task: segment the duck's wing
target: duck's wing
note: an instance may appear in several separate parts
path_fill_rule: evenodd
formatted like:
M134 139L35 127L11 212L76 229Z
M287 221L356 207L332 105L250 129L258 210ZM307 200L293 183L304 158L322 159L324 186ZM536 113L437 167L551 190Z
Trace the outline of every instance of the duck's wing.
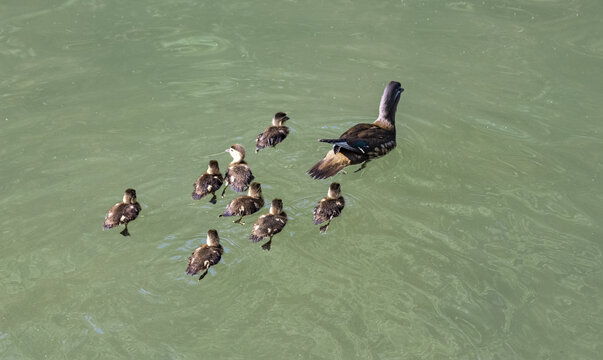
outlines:
M258 242L267 237L269 237L281 232L286 224L287 220L286 216L280 215L264 214L254 223L252 232L249 238L252 242Z
M234 191L238 192L242 192L246 190L255 177L253 175L249 167L246 163L242 163L229 167L229 168L225 176L225 179Z
M106 230L120 225L120 221L122 217L123 210L126 204L121 202L117 203L108 210L106 214L103 226Z
M136 219L141 210L141 208L140 204L136 203L134 204L128 204L124 207L122 215L120 220L123 224L124 223L135 220Z
M256 138L256 150L271 146L274 146L281 142L286 138L289 133L288 127L282 126L270 126Z
M357 124L345 132L337 139L320 139L319 141L333 144L333 151L337 154L341 148L351 151L358 154L366 154L372 151L376 148L381 148L381 145L389 143L393 140L395 145L395 132L385 129L374 124Z
M260 210L264 206L264 202L263 198L257 199L258 198L253 198L247 195L242 195L232 200L227 206L223 216L244 215L249 215L254 213Z
M345 204L343 197L336 199L323 199L315 208L313 212L314 216L314 223L319 224L332 219L339 216L344 208Z
M196 275L199 271L207 269L213 265L217 264L220 260L223 252L223 248L221 245L215 246L208 246L206 243L198 248L191 254L186 272L189 275Z
M223 179L221 174L210 174L206 173L201 175L194 185L194 192L192 193L192 197L197 200L210 193L216 191L221 187L223 183Z

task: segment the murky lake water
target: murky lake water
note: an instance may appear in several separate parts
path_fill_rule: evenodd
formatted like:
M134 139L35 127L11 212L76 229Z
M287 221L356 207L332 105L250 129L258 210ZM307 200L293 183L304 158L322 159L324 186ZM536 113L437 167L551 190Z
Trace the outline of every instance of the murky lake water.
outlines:
M0 254L0 356L4 359L206 359L599 359L603 350L602 187L603 2L596 0L572 1L288 1L157 1L135 2L69 0L65 2L11 1L0 4L0 169L2 250ZM283 233L276 236L270 253L247 240L255 214L242 227L218 216L233 193L213 204L190 199L192 184L214 158L224 171L231 158L223 151L235 142L248 148L248 160L267 198L282 197L290 220ZM330 149L316 139L336 137L355 123L374 121L383 87L393 79L404 86L397 117L398 148L384 158L371 162L364 171L315 182L304 173ZM204 241L209 228L217 228L226 251L222 261L200 282L184 274L188 255ZM120 237L119 230L101 231L104 213L133 186L144 211L129 227L132 237ZM312 222L312 209L333 180L341 183L347 207L322 236ZM280 146L253 154L254 139L278 110L289 113L291 134Z

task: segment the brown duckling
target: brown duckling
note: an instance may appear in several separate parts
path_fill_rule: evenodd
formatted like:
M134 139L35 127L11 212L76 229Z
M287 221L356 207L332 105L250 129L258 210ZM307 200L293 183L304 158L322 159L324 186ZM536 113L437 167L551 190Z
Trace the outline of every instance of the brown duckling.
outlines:
M266 250L270 250L271 246L272 237L276 234L282 231L287 222L287 215L283 210L283 204L281 199L273 199L270 209L270 212L259 217L254 224L252 232L249 238L252 242L258 242L269 236L269 240L266 243L262 245L262 249Z
M124 224L126 228L119 233L125 236L129 236L128 227L128 223L136 219L141 210L141 206L136 199L136 190L130 188L125 191L122 201L117 203L110 208L107 212L104 223L103 228L108 229Z
M207 236L206 243L200 246L191 254L186 272L189 275L195 275L204 269L204 271L200 276L198 280L203 279L207 273L210 267L218 263L220 260L224 250L221 244L217 231L213 229L210 229Z
M272 120L272 126L265 129L262 133L257 136L256 141L256 153L261 149L268 147L274 147L285 139L289 133L289 128L283 125L285 121L289 120L289 117L283 112L277 112L274 116Z
M254 182L249 186L248 195L242 195L235 198L227 205L223 214L218 217L240 215L240 218L232 222L244 225L245 223L241 221L243 216L252 214L260 210L264 205L264 200L262 196L261 183Z
M330 185L327 197L324 197L318 204L313 211L315 224L321 224L328 220L327 224L320 227L320 232L326 232L331 220L332 219L340 215L345 205L345 201L341 194L341 188L339 183L334 182Z
M242 192L248 189L249 185L254 178L250 168L244 159L245 157L245 150L243 146L239 144L233 144L230 148L225 150L232 156L233 160L229 165L224 178L225 182L223 191L221 195L223 197L228 185L233 190L237 192Z
M194 185L194 190L192 194L192 199L198 200L207 195L211 193L213 197L210 199L210 203L215 204L216 202L216 196L215 191L219 190L222 185L224 180L220 171L218 162L215 160L210 160L207 171L198 178Z
M386 87L382 96L379 109L379 116L372 124L357 124L349 129L336 139L320 139L319 141L333 144L333 149L328 152L323 159L313 166L307 173L314 179L324 179L334 175L347 166L362 163L361 167L355 171L359 171L365 167L367 162L374 158L380 157L386 154L396 147L396 139L395 118L397 107L401 94L404 90L399 82L391 81Z

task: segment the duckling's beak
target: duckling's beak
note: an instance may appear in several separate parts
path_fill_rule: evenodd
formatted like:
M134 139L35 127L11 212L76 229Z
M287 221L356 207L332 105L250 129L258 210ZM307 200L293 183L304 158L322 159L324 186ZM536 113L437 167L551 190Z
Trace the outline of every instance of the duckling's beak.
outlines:
M230 148L228 149L227 149L224 151L228 153L229 151L230 153Z

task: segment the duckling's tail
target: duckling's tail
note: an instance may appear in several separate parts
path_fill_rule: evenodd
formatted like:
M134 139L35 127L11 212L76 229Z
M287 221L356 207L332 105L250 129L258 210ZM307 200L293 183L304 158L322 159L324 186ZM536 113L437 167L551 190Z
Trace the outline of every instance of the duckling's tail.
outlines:
M325 179L332 176L336 174L351 163L350 159L340 152L336 153L332 150L330 150L321 161L316 164L307 172L312 178L317 179Z
M249 237L249 240L253 242L258 242L264 239L264 237L256 235L252 233Z

